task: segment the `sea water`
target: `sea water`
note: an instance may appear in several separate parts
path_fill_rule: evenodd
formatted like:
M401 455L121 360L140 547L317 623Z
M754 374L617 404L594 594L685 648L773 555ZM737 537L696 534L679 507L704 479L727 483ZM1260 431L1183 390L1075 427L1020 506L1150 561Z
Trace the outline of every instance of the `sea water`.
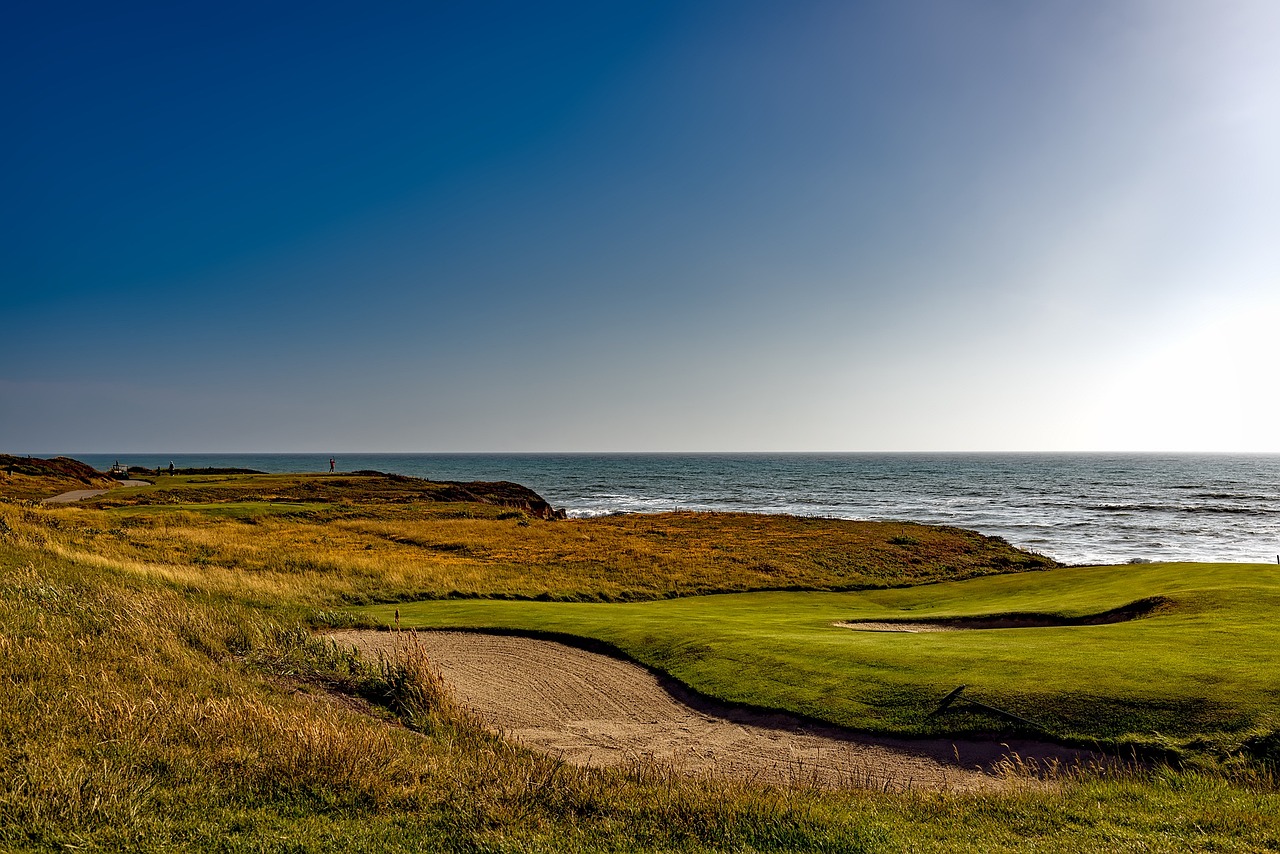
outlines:
M1015 545L1073 564L1184 560L1276 563L1280 548L1280 455L1018 454L849 454L336 454L338 471L370 469L441 480L505 480L523 483L572 516L675 510L725 510L855 519L906 520L963 527L1004 538ZM104 470L114 463L151 467L242 467L271 472L328 471L328 454L68 454Z

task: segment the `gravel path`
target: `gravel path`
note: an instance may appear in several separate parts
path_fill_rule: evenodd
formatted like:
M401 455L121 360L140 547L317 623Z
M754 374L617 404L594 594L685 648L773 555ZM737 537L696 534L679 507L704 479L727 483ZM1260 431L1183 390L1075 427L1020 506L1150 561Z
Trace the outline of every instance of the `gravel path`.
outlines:
M52 497L41 499L41 503L70 503L101 495L120 487L149 485L147 481L129 480L121 480L117 486L110 489L83 489L69 491Z
M1016 753L1023 758L1069 765L1091 761L1094 756L1050 743L1021 740L907 740L856 735L837 728L810 725L788 715L755 713L698 699L636 664L549 641L478 632L417 632L425 651L454 689L459 700L495 729L529 746L582 766L616 766L646 757L691 773L709 773L774 782L810 782L829 787L974 790L1006 787L1011 781L994 774L996 764ZM347 630L328 635L334 641L355 646L367 657L393 654L398 638L394 632Z

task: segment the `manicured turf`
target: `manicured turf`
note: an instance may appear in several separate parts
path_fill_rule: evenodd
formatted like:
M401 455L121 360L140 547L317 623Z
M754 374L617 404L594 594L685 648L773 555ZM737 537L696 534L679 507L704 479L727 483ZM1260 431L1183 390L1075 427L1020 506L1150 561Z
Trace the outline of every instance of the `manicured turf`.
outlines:
M1186 741L1202 735L1213 738L1274 729L1280 721L1280 620L1280 569L1265 565L1158 564L1142 566L1068 568L898 589L841 593L765 592L618 604L458 600L399 604L402 626L487 628L560 633L600 640L704 693L726 700L788 710L858 729L905 733L956 732L1005 728L1001 720L970 712L927 717L945 693L967 683L966 695L1041 722L1058 736L1135 742ZM1170 604L1150 617L1111 625L1002 629L920 634L854 632L832 622L1035 612L1071 616L1099 613L1148 597L1166 597ZM357 609L380 622L391 623L396 605Z

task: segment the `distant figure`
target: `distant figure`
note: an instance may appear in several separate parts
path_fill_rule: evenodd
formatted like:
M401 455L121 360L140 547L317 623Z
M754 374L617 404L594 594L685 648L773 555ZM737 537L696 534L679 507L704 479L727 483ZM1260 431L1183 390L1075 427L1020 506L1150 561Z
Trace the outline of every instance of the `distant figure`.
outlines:
M331 457L329 461L330 469L330 473L335 473L336 460Z
M155 471L155 475L158 479L159 478L161 474L161 467L157 466Z
M174 473L174 464L171 460L168 466L168 471L171 477Z

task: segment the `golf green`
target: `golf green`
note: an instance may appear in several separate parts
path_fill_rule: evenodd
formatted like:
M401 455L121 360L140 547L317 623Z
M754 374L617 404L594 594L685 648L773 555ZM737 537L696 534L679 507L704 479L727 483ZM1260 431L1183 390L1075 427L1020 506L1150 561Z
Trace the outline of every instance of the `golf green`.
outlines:
M929 734L1000 730L1016 725L959 703L945 714L930 716L943 696L963 683L966 696L1033 720L1054 736L1118 742L1189 738L1270 730L1280 724L1280 667L1274 657L1280 641L1280 568L1260 564L1154 564L1057 569L895 589L837 593L761 592L615 604L470 599L422 601L354 609L389 626L398 607L403 627L484 629L560 635L600 641L704 694L728 701L785 710L861 730L910 734ZM1159 607L1133 620L1094 625L1029 626L915 633L857 631L835 625L843 621L898 621L980 616L1035 615L1064 618L1086 617L1152 599Z

